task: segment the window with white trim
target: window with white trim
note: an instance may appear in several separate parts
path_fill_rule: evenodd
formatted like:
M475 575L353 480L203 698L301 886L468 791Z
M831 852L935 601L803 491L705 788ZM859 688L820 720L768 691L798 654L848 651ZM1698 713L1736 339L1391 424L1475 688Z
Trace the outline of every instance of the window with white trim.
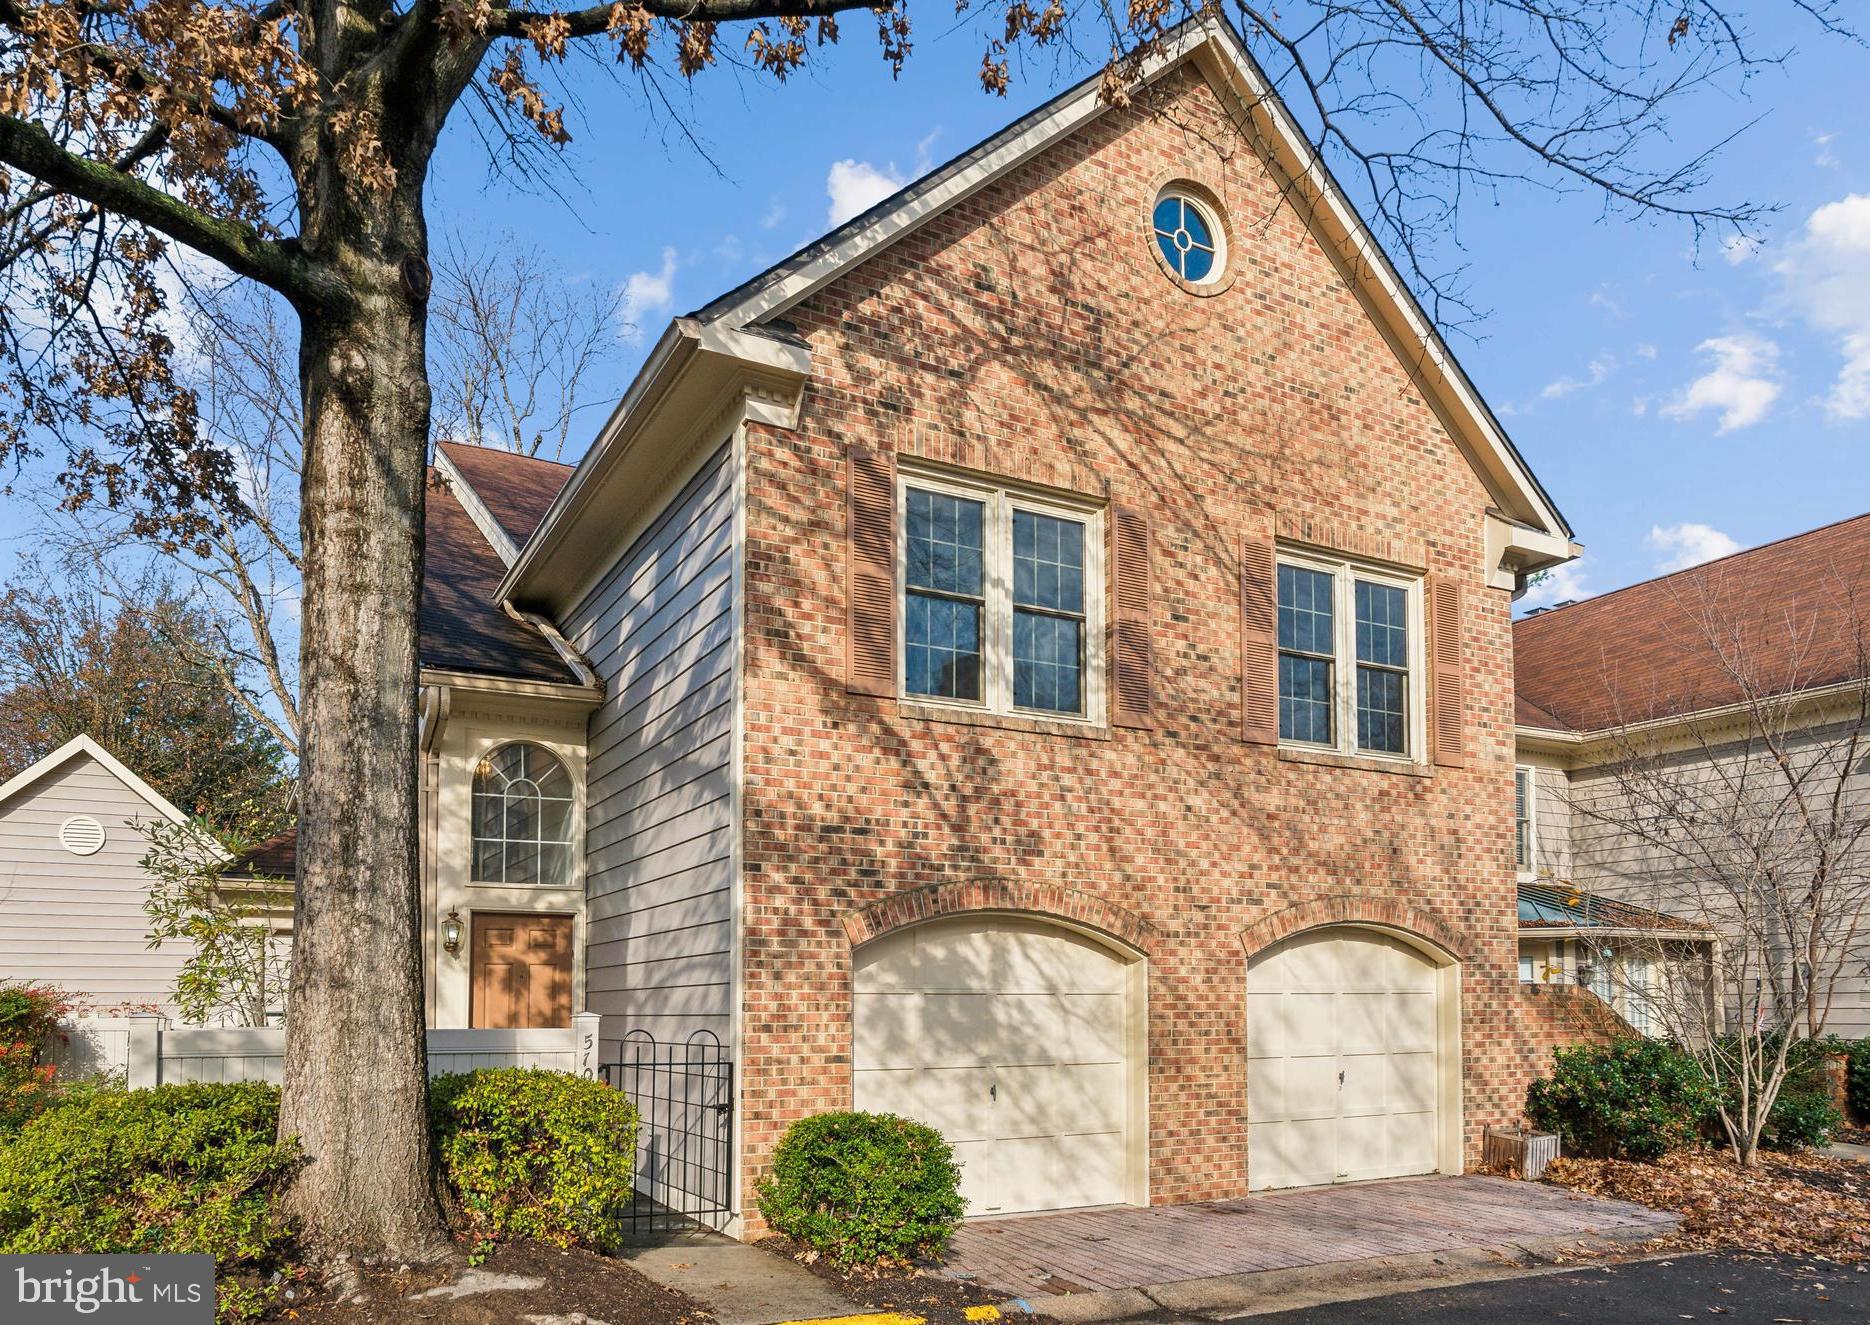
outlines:
M542 746L515 741L487 753L477 763L472 782L472 883L566 888L572 882L574 798L571 776L562 761Z
M1281 551L1277 566L1277 614L1279 738L1284 744L1325 749L1345 754L1412 759L1422 758L1423 740L1421 677L1423 655L1421 580L1361 564Z
M1535 837L1534 832L1535 804L1535 774L1531 768L1522 766L1515 769L1515 860L1517 871L1522 874L1531 874L1534 870Z
M1035 716L1089 719L1102 712L1103 512L1049 496L932 473L903 472L899 480L899 620L902 692L906 698Z

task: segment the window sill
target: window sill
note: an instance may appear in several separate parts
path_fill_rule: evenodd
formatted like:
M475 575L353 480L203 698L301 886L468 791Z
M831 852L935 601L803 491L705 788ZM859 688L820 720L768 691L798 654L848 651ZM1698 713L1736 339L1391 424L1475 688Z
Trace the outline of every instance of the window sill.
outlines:
M1022 714L1009 714L901 699L897 703L898 715L905 718L976 727L988 727L1021 732L1093 740L1110 740L1112 735L1108 726L1082 720L1048 719Z
M1424 778L1433 776L1433 768L1431 764L1368 756L1352 756L1330 751L1287 746L1280 746L1277 753L1280 761Z

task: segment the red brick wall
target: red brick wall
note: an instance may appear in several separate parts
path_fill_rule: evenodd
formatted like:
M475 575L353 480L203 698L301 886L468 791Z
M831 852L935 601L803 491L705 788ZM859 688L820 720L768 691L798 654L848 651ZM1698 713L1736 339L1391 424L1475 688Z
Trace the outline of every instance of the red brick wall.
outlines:
M1387 914L1424 916L1463 944L1466 1135L1516 1114L1525 1079L1510 1020L1517 996L1511 834L1512 701L1508 595L1485 587L1482 538L1487 495L1341 279L1193 73L1180 74L1152 104L1114 112L852 272L789 314L812 345L815 366L798 431L753 428L748 456L743 1114L746 1204L772 1145L793 1119L850 1103L849 981L854 913L907 890L988 880L979 896L1074 896L1124 918L1149 945L1150 1192L1161 1203L1240 1195L1246 1190L1245 932L1286 907L1336 897L1369 900ZM856 443L1141 504L1153 520L1155 729L1090 736L929 720L844 691L844 453ZM1274 527L1363 548L1380 547L1466 583L1467 767L1419 775L1291 762L1240 741L1239 540ZM1168 176L1193 178L1221 197L1231 219L1234 281L1223 294L1201 299L1176 288L1156 266L1146 228L1155 191Z

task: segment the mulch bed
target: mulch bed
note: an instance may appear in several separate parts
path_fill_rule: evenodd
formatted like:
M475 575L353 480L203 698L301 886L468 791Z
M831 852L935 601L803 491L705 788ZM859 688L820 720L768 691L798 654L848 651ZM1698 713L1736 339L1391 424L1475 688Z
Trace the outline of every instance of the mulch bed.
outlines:
M1834 1135L1834 1140L1843 1143L1861 1145L1870 1145L1870 1129L1848 1124L1838 1126Z
M1700 1150L1674 1153L1655 1164L1568 1158L1552 1162L1544 1180L1592 1195L1619 1199L1682 1215L1681 1231L1653 1245L1686 1250L1735 1250L1818 1257L1840 1262L1870 1261L1870 1163L1808 1154L1764 1154L1754 1169L1742 1171L1724 1151Z
M966 1325L966 1308L998 1305L1008 1296L969 1282L947 1278L932 1266L896 1265L844 1272L818 1255L785 1237L773 1235L756 1244L772 1254L795 1260L867 1311L897 1311L921 1317L931 1325ZM1041 1322L1045 1317L1021 1315L1021 1322Z
M520 1243L498 1247L480 1269L493 1274L522 1276L543 1281L535 1288L501 1290L455 1298L417 1298L412 1295L456 1278L461 1269L422 1268L414 1271L365 1270L362 1300L340 1301L316 1291L274 1311L269 1321L316 1325L599 1325L712 1325L712 1315L692 1299L655 1284L624 1263L581 1250L561 1250L540 1244Z

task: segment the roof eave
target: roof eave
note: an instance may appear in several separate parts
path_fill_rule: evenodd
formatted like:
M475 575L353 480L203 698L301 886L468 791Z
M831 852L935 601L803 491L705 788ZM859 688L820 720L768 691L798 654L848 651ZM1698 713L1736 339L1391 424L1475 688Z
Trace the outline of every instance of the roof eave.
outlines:
M614 507L603 499L633 487L640 493L658 474L669 447L715 416L737 394L788 399L792 411L812 368L810 349L769 336L685 317L671 322L590 448L510 567L495 594L495 601L542 608L550 616L571 605L567 600L618 533ZM559 555L579 550L587 555Z

